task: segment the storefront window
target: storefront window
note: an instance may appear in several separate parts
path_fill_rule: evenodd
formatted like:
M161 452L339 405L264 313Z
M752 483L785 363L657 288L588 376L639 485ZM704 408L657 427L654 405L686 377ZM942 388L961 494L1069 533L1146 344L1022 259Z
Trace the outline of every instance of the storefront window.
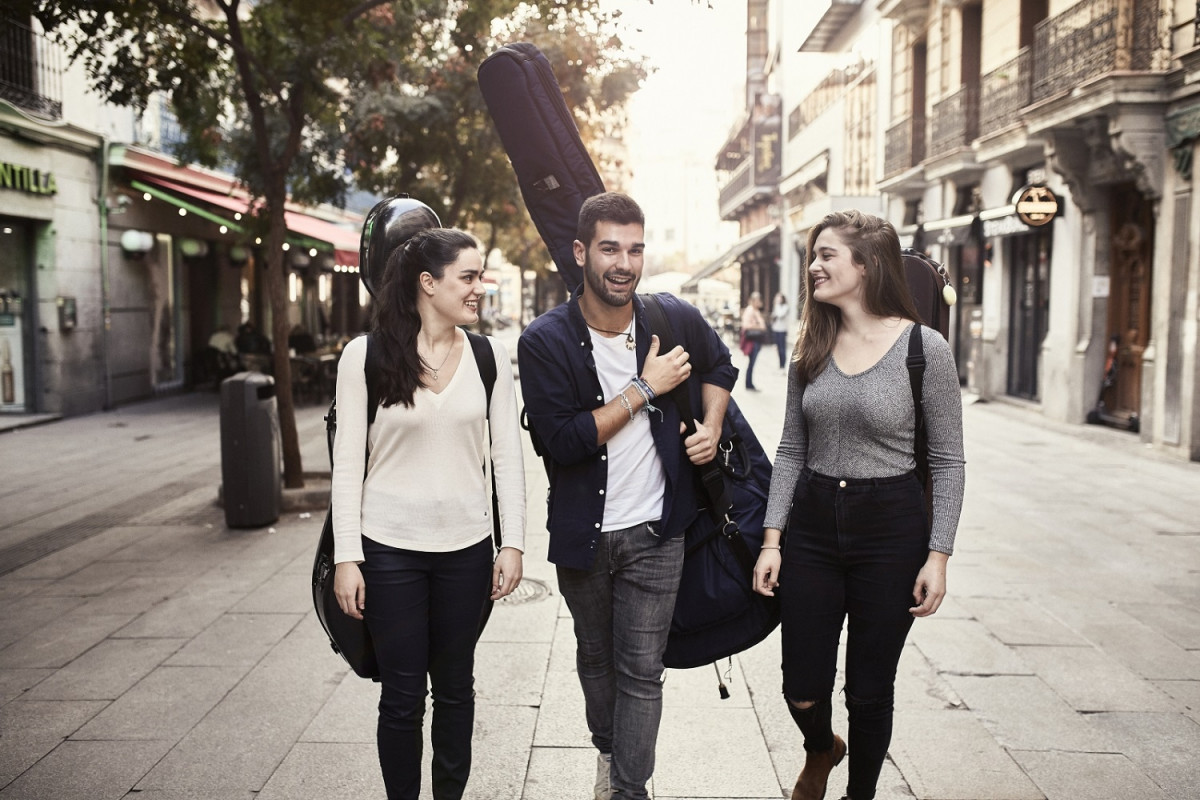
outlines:
M26 357L28 349L26 342L26 314L28 294L27 288L30 257L30 231L25 225L14 220L0 218L0 411L19 412L26 410Z

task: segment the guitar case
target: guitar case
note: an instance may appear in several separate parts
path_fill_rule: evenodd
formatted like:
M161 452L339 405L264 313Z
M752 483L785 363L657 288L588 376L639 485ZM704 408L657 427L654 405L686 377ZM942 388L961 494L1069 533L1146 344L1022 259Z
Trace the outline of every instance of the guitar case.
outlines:
M901 252L907 280L916 308L921 318L919 322L938 331L944 338L949 339L950 308L957 300L947 269L924 253L911 248L903 248Z
M567 288L572 291L582 282L582 272L575 260L573 249L580 207L587 198L605 191L603 183L583 143L548 59L531 43L516 43L502 47L484 60L477 71L478 82L490 115L514 169L525 205Z

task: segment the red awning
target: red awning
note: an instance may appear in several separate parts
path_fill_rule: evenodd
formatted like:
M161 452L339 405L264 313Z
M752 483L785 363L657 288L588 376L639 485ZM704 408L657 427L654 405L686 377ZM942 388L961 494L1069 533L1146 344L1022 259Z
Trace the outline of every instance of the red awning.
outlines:
M330 244L334 248L335 263L358 267L359 257L359 232L351 230L304 213L290 210L285 212L286 227L292 233ZM250 212L250 200L245 194L227 195L187 186L155 177L145 176L144 180L172 192L231 211L246 214Z

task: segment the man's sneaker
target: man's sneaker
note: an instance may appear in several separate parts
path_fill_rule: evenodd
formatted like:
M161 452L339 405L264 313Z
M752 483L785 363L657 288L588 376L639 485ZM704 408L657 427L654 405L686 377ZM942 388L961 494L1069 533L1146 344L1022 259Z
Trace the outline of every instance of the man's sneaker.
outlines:
M599 753L597 757L597 769L594 790L594 800L611 800L612 795L611 780L611 753Z

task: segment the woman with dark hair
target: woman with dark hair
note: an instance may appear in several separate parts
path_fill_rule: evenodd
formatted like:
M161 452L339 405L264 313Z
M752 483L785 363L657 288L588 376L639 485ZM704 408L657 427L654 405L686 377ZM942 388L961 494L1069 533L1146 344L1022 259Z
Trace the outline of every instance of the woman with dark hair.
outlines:
M806 759L791 796L793 800L823 799L829 774L849 750L848 799L872 800L891 738L895 676L899 657L914 618L934 614L945 596L947 559L952 551L961 507L965 477L962 441L962 407L956 369L948 343L932 328L912 329L917 315L907 286L897 233L887 221L855 211L832 212L810 231L804 307L789 377L784 429L774 465L763 546L754 573L754 590L766 595L781 594L783 689L787 707L803 736ZM927 365L921 385L933 496L932 519L927 518L923 487L915 471L915 410L907 363L909 335L921 335ZM848 617L844 694L849 719L848 742L833 733L831 717L839 638Z
M332 490L335 549L335 594L344 613L366 621L376 650L382 683L377 734L380 763L389 800L417 800L421 787L422 735L427 676L434 702L431 727L433 796L438 800L461 799L470 770L474 714L473 659L484 603L507 595L521 582L525 516L524 474L511 360L502 344L490 339L498 373L489 409L480 372L461 326L476 322L484 288L482 259L475 238L460 230L435 228L418 232L389 255L370 337L378 404L373 424L367 423L366 335L347 344L338 367L336 398L338 412ZM504 544L493 560L491 484L488 473L488 425Z

